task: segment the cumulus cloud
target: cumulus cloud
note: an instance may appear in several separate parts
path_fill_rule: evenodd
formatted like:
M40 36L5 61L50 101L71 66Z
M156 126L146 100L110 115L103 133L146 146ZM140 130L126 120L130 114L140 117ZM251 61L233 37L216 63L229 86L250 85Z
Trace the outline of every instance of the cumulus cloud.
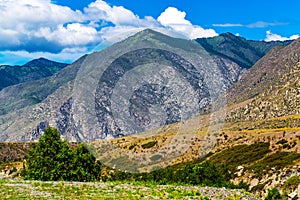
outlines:
M44 51L49 51L53 53L57 53L63 50L66 44L71 39L70 38L77 42L73 45L77 45L78 33L86 33L87 29L91 29L83 25L78 25L77 23L71 24L75 21L79 23L84 22L85 18L83 14L79 11L74 11L67 7L56 5L49 0L20 0L16 1L12 0L8 0L4 1L0 1L0 18L6 20L0 20L0 50L24 50L29 52ZM64 23L71 23L69 24L64 27Z
M281 41L290 40L294 40L300 37L299 35L293 35L289 37L284 37L277 34L273 33L269 30L267 31L266 32L266 36L265 41L269 42L270 41Z
M193 24L185 18L187 14L183 11L179 11L177 8L173 7L169 7L163 12L161 14L157 19L162 25L171 29L174 31L178 32L190 39L200 38L205 37L211 37L219 35L212 29L205 29L199 26Z
M64 46L75 46L86 45L95 41L99 40L97 35L97 31L95 28L91 27L78 23L74 23L70 24L65 25L67 26L59 25L53 30L50 29L52 28L47 27L43 27L38 30L34 33L32 35L39 37L45 38L47 41L51 41L56 42Z
M218 35L213 29L204 29L200 26L194 25L186 19L186 13L173 7L168 8L156 19L150 16L146 16L142 19L132 11L121 6L112 6L102 0L96 0L85 7L83 11L75 10L65 6L57 5L50 0L8 0L0 1L0 19L5 19L0 21L0 53L4 54L8 52L15 56L20 55L30 57L38 55L42 53L53 58L55 54L61 53L61 55L68 56L72 55L71 51L75 54L75 52L82 53L82 49L90 50L100 45L108 46L140 31L146 28L150 28L172 36L192 39L202 37L210 37Z
M88 18L95 21L101 20L105 20L106 21L111 22L116 25L138 25L140 20L138 16L136 15L131 11L127 9L122 6L112 6L108 5L105 1L98 0L98 1L93 2L86 8L84 10L87 15Z

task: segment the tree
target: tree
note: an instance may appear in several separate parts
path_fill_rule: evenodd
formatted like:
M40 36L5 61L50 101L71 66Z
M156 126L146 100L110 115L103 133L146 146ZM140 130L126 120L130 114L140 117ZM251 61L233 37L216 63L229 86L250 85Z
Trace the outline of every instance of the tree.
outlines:
M30 179L46 181L56 181L60 180L77 181L92 181L98 178L100 173L100 164L95 162L96 158L89 152L86 146L80 145L76 150L71 150L67 142L61 139L57 129L50 127L45 130L45 132L39 140L35 148L29 150L29 154L26 156L26 160L27 164L26 169L22 172L26 179Z
M74 167L71 171L72 176L72 180L77 181L90 181L95 180L99 178L101 168L101 164L100 162L96 162L96 158L91 154L87 146L82 144L80 146L75 149L73 157L72 163Z

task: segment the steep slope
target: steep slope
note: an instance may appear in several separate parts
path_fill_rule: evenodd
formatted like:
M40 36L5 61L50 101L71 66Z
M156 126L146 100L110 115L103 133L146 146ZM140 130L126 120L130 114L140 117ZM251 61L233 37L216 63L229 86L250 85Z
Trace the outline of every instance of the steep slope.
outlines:
M260 41L247 40L244 38L234 35L230 33L225 33L218 36L209 38L200 38L195 40L202 45L207 51L227 58L238 64L242 67L248 69L252 67L256 62L275 46L285 46L291 43L293 41L274 41L270 42Z
M68 64L51 61L44 58L40 58L31 61L21 66L16 65L18 66L1 65L0 68L0 90L1 90L6 87L24 82L38 80L42 78L50 76L67 66L67 65Z
M300 78L300 39L298 39L286 47L277 47L272 50L249 70L244 74L240 81L231 88L228 92L229 105L231 105L231 111L228 115L228 120L233 121L240 121L257 120L271 118L276 118L286 116L291 116L300 114ZM296 121L288 126L299 126ZM279 125L287 127L288 123L284 124Z
M0 119L0 141L29 141L36 140L48 125L56 126L65 138L74 141L83 141L116 137L144 131L156 127L185 120L193 116L215 99L228 88L237 81L243 70L239 65L226 58L216 55L212 55L203 48L197 42L173 38L151 30L145 30L100 52L96 52L85 57L48 78L6 88L0 92L0 108L2 112Z

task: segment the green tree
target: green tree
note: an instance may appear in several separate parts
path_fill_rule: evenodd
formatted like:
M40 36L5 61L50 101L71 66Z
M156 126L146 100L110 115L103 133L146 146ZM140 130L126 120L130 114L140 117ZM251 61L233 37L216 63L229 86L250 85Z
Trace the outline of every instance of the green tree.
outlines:
M40 137L38 142L35 148L29 150L29 153L26 158L27 168L25 173L27 178L37 180L44 180L42 181L50 180L52 181L68 179L68 160L70 160L72 156L71 152L67 143L61 139L57 129L56 129L50 127L45 130L45 132L42 137Z
M77 181L90 181L95 180L99 178L101 168L101 164L100 162L96 162L96 158L91 154L87 146L83 144L80 145L80 146L75 149L72 163L74 167L71 171L72 176L72 180Z
M35 148L29 150L29 153L26 157L27 166L23 173L26 179L40 180L45 181L56 181L60 180L77 181L92 181L98 178L100 174L100 163L97 163L95 157L88 151L87 146L81 145L76 149L72 151L69 147L68 143L61 139L57 129L49 127L45 131L43 135L39 140Z

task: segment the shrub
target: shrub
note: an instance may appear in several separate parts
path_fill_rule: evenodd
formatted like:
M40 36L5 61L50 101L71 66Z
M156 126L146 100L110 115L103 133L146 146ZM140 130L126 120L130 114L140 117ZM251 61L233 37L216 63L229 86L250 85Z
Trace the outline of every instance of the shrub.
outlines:
M157 141L150 141L150 142L143 144L142 147L143 149L150 148L151 148L157 144Z
M205 162L201 164L191 165L193 164L188 164L182 169L177 171L174 176L175 180L173 181L178 182L186 183L194 185L218 186L225 186L227 183L224 175L221 171L219 167L218 169L213 163L209 162Z
M46 129L44 134L39 140L35 147L29 150L29 153L26 157L26 169L23 170L22 175L27 179L47 181L67 180L68 181L91 181L98 178L98 173L100 176L100 163L95 163L95 158L88 150L86 146L80 145L76 150L72 151L69 147L67 142L61 139L57 129L56 129L50 127Z
M281 198L281 196L278 189L276 188L272 188L274 189L269 189L266 197L265 200L280 200Z

